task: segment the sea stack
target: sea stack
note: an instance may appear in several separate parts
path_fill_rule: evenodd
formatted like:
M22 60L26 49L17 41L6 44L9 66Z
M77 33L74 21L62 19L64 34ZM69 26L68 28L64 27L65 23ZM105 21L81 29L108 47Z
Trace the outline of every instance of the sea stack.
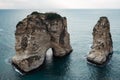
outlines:
M62 16L56 13L45 13L33 12L33 13L29 15L24 19L17 24L16 27L15 35L16 41L15 46L16 54L12 59L12 63L19 69L25 72L28 72L33 70L41 66L43 63L44 62L46 53L49 48L51 48L53 52L53 55L57 57L62 57L68 54L72 51L72 46L71 48L69 34L67 30L67 22L66 17L62 17Z
M113 52L113 44L111 35L110 30L110 25L109 21L107 17L100 17L100 18L97 23L93 29L93 34L92 32L93 38L93 45L91 46L91 50L88 55L87 58L88 61L95 64L100 65L102 65L108 61Z

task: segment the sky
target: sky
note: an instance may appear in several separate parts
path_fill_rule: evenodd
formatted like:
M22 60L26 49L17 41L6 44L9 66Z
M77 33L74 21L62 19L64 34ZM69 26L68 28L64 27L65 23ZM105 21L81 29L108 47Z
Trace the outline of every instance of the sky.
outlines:
M120 0L0 0L0 9L39 9L48 8L57 9L55 8L59 9L57 8L64 9L119 9L120 7Z

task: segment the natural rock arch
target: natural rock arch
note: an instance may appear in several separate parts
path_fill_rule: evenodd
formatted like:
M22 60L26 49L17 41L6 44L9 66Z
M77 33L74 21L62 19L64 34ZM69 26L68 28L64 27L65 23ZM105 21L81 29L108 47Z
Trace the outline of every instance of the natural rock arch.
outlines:
M72 49L70 45L69 33L67 31L67 21L65 17L61 17L59 14L53 13L43 13L33 12L33 13L27 16L28 17L24 19L17 24L16 29L15 36L16 40L15 49L16 50L16 54L12 59L12 63L16 66L21 70L25 72L28 72L39 67L39 66L43 64L45 57L45 55L48 49L51 48L52 48L53 54L55 56L60 57L64 56L68 54L72 51Z

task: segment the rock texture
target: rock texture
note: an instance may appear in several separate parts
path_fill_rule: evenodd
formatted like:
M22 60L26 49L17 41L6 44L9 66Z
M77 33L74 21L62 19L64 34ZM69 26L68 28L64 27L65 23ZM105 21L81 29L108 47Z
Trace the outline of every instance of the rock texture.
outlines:
M87 57L87 60L90 62L101 65L105 63L106 62L113 51L112 39L111 36L110 29L110 25L108 20L107 17L100 17L100 18L95 26L93 30L93 34L92 32L93 36L93 44L91 48L92 48Z
M49 48L52 48L54 57L55 56L60 57L64 56L68 54L72 51L72 49L70 45L69 33L67 31L67 21L65 17L61 17L59 14L55 13L43 13L33 12L33 13L27 16L28 17L24 19L17 24L16 29L15 35L16 41L15 47L16 51L16 55L12 58L12 63L16 66L21 70L25 72L28 72L37 68L41 65L43 64L45 58L46 52Z

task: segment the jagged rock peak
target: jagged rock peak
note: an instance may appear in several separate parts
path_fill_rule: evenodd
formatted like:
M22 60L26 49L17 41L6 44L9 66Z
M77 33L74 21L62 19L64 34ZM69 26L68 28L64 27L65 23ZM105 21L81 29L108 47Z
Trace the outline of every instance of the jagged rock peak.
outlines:
M12 62L16 67L22 71L27 72L28 72L37 68L42 65L45 59L46 51L50 48L52 48L53 54L55 56L60 57L64 56L68 54L72 51L72 47L70 45L69 32L68 34L67 27L67 19L56 13L45 13L33 12L33 13L29 15L24 19L17 24L15 34L16 41L15 45L16 55L12 58Z
M113 52L113 44L111 35L110 30L110 25L109 21L107 17L100 17L100 18L97 23L93 29L93 34L92 32L93 36L93 45L91 46L91 50L88 55L87 58L88 61L96 64L101 65L105 63L109 60L109 58Z

